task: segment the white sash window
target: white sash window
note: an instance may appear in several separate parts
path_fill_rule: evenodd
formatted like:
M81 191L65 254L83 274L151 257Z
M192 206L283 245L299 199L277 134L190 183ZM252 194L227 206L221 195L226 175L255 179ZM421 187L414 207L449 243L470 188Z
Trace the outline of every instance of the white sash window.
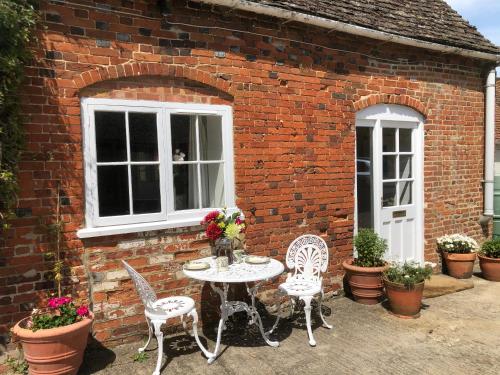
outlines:
M225 206L230 210L235 209L233 163L232 112L230 106L154 102L87 98L82 100L85 155L86 227L78 232L80 237L86 237L157 229L197 224L208 211Z

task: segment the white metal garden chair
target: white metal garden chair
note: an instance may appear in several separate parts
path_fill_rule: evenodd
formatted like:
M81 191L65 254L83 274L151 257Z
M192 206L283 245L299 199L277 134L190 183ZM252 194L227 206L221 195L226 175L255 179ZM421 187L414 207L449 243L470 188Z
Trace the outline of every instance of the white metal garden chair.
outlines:
M193 333L197 344L206 356L210 357L211 355L200 342L197 330L198 315L195 307L195 303L192 298L181 296L170 297L158 299L154 291L147 281L132 267L126 262L122 260L122 262L129 274L145 307L145 315L148 326L148 332L149 336L147 342L142 348L138 349L139 352L143 352L149 344L152 338L153 330L158 342L158 354L157 363L153 375L159 375L162 363L163 349L163 334L160 327L170 319L180 317L182 323L185 330L187 330L185 316L190 316L193 320Z
M311 325L311 301L317 294L319 297L319 313L324 327L329 329L333 328L325 320L322 313L322 300L324 296L321 274L327 270L329 254L327 245L323 239L315 235L304 235L295 239L289 246L286 256L286 265L290 270L294 270L293 275L289 272L285 283L282 283L279 287L280 292L289 296L291 305L291 311L290 316L292 318L297 300L303 300L304 306L309 343L312 347L316 345L313 335ZM269 333L272 333L278 325L281 316L278 315L277 319Z

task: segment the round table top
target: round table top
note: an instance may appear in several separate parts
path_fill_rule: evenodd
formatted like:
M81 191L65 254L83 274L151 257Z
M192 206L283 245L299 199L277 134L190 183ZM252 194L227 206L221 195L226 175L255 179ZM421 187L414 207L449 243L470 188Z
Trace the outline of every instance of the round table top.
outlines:
M205 270L183 270L184 274L188 277L199 280L204 281L226 283L239 283L252 282L270 279L280 275L284 270L284 265L280 262L271 258L269 263L263 264L249 264L244 262L240 263L234 263L230 265L227 271L218 271L215 262L215 258L207 257L196 261L204 261L210 264L210 268Z

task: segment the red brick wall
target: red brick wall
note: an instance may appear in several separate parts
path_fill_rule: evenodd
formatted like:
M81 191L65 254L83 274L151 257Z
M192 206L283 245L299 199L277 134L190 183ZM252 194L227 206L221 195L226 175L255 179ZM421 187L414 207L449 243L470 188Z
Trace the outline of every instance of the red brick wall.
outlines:
M464 232L481 240L483 235L477 221L481 213L482 201L484 76L479 62L451 56L440 56L427 51L386 44L294 24L281 25L275 19L202 6L195 2L172 1L171 14L163 22L154 7L145 1L106 1L114 10L64 5L42 1L40 7L47 28L39 32L40 43L35 64L27 69L27 82L22 94L26 119L27 143L20 169L19 211L24 217L15 220L3 241L0 268L0 316L3 332L32 308L53 285L49 278L50 261L41 254L50 244L42 224L50 221L55 209L55 187L60 180L64 196L65 244L71 267L66 289L89 298L96 316L94 331L97 340L119 342L134 340L145 332L141 306L118 260L126 259L150 280L160 295L187 294L201 301L202 286L183 277L181 270L184 261L207 254L209 246L198 227L78 240L76 230L84 226L82 141L79 97L84 96L135 98L232 104L234 112L234 148L237 203L248 219L247 250L282 259L290 242L301 233L317 233L326 240L332 253L325 283L328 290L338 289L341 283L341 262L352 254L354 199L354 130L356 109L385 101L411 106L425 114L425 258L436 261L435 238L446 233ZM202 310L213 308L204 304Z

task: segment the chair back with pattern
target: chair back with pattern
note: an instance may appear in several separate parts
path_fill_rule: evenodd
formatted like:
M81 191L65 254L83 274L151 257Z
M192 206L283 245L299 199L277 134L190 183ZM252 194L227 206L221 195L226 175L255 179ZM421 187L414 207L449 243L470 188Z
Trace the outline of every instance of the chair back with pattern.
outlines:
M153 304L157 301L157 297L154 291L148 282L132 267L126 262L122 260L124 266L130 276L141 299L147 311L148 310L155 310Z
M321 277L321 273L327 271L329 254L327 245L323 239L315 235L306 234L295 239L289 246L286 257L286 264L289 269L294 269L294 277L305 279L318 281Z

